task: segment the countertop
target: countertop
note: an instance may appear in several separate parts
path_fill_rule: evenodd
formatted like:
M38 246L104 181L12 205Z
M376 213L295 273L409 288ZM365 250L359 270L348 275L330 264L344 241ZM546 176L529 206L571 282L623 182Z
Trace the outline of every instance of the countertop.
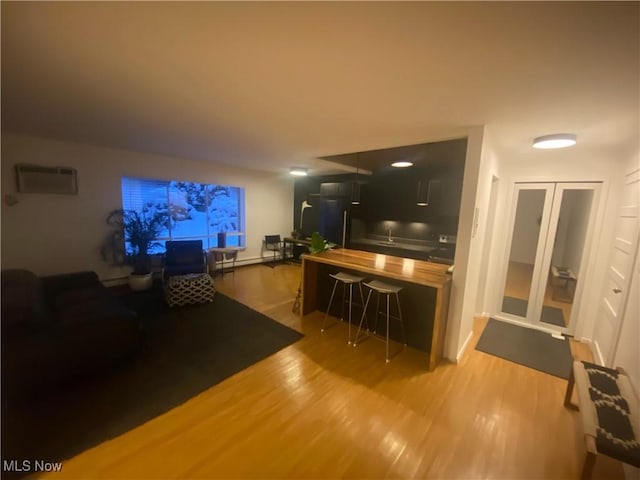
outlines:
M404 250L428 253L438 248L437 247L422 244L408 243L401 240L396 240L392 241L366 238L357 238L351 240L351 244L358 244L370 246L379 246Z
M384 277L436 288L441 288L451 282L451 276L447 273L449 266L431 262L357 250L340 248L315 254L305 254L301 256L303 262L309 261L327 264Z

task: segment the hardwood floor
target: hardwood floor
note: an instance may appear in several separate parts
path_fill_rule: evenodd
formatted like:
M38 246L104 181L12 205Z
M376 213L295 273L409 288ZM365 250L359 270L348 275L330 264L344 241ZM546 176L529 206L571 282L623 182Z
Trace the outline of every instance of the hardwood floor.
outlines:
M485 321L476 320L473 341L458 365L445 362L429 373L425 368L426 354L408 348L386 365L384 361L384 344L370 339L355 348L347 345L347 326L341 323L321 334L322 313L316 312L301 319L291 311L300 279L300 266L284 264L273 269L260 265L237 268L235 274L215 278L218 290L305 334L303 339L217 385L162 416L64 462L63 470L44 477L69 478L410 478L458 479L475 478L525 479L542 478L577 479L585 452L578 413L563 408L565 381L477 351L473 348ZM623 476L620 464L603 457L596 464L595 477L614 478ZM577 345L578 355L588 355L589 349Z

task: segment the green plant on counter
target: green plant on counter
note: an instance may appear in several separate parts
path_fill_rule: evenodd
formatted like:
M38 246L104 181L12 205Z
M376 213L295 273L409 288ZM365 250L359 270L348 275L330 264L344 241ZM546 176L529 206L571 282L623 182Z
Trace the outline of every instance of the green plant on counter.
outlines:
M309 249L311 254L316 254L330 249L336 246L335 244L326 241L323 236L318 233L320 232L313 232L311 239L311 244Z

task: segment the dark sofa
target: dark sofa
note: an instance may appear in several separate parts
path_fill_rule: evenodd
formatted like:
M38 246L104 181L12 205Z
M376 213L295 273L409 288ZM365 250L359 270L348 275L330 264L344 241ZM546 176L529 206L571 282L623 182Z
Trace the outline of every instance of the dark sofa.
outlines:
M142 336L139 321L135 312L125 307L99 280L95 272L81 272L40 278L26 270L3 270L1 274L2 391L3 399L21 398L33 394L40 396L47 390L131 359L139 348Z

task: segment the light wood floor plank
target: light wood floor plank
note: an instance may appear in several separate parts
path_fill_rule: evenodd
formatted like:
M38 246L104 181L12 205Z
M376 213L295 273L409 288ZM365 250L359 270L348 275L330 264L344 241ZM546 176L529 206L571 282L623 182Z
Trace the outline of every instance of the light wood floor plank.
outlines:
M299 265L282 265L274 268L259 265L237 268L235 273L215 278L218 290L305 334L303 339L213 387L180 406L116 438L65 461L62 472L44 477L84 479L221 478L424 478L444 479L489 478L503 479L578 478L584 453L578 413L563 408L565 381L473 349L486 320L477 318L472 341L458 366L445 361L432 372L425 371L425 354L408 348L386 365L384 361L384 343L371 339L354 348L346 344L347 326L341 323L321 334L322 312L316 312L301 319L292 310L300 275ZM618 463L599 458L594 476L602 478L621 478L622 470ZM588 356L589 349L578 345L573 351Z

